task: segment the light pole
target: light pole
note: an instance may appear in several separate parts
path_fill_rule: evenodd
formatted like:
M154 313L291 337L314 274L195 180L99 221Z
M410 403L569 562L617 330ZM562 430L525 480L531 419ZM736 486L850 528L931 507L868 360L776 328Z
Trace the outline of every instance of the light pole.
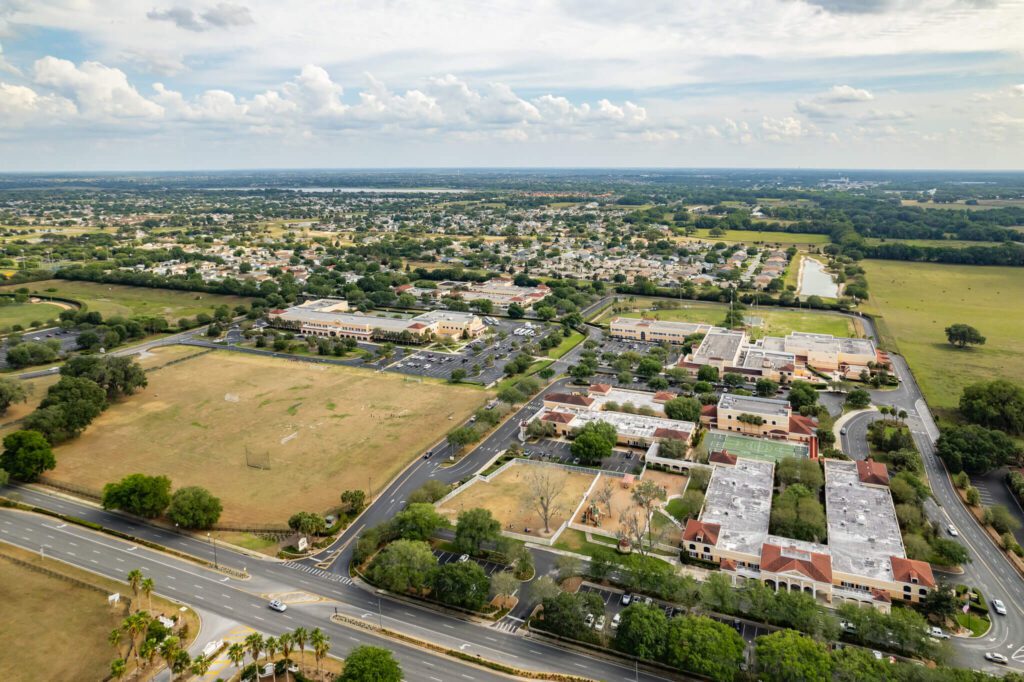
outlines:
M215 568L219 570L219 564L217 558L217 552L215 540L212 537L212 533L207 533L208 538L213 548L214 558L215 564Z
M381 601L379 597L378 599L378 613L379 620L378 622L380 631L381 630L383 630L382 619Z

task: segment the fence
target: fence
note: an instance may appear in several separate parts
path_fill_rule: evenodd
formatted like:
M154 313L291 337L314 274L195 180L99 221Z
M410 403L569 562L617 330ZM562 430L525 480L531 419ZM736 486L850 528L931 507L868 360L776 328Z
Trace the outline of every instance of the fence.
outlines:
M25 560L5 554L0 551L0 558L18 566L23 567L41 574L70 583L74 585L100 593L106 597L110 594L110 590L88 582ZM122 594L122 599L129 603L126 605L130 607L131 598Z
M83 497L97 501L102 501L102 492L94 489L79 485L65 482L56 481L44 475L39 478L39 482L49 487L67 492Z

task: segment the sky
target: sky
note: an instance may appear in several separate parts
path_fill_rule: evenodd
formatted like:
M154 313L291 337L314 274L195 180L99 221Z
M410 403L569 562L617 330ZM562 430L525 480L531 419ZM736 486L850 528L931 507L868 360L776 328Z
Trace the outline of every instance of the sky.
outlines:
M777 167L1020 170L1024 161L1024 0L122 0L0 0L0 172L262 168L527 167Z

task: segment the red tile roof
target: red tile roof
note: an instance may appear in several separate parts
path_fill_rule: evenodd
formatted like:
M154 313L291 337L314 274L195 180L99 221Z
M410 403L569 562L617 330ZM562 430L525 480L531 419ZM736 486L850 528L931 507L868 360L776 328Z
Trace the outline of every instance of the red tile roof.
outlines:
M553 402L572 405L588 407L595 403L595 399L579 393L549 393L544 396L544 402Z
M717 405L713 404L703 405L701 408L701 417L717 417Z
M655 393L654 398L653 397L654 402L665 402L674 399L678 395L670 391L659 391Z
M683 540L687 541L702 542L709 545L716 545L721 527L719 524L709 523L702 522L696 519L689 519L684 529L683 536ZM698 536L702 536L702 540L697 540Z
M574 419L576 415L570 414L570 413L550 411L541 416L541 420L551 422L556 422L566 424L570 423Z
M597 384L593 384L588 388L591 393L605 394L610 393L613 387L609 384L599 383Z
M907 583L916 583L926 587L934 587L936 583L929 563L922 561L897 557L890 557L894 579L896 582Z
M877 589L872 589L871 593L875 601L883 602L887 603L891 603L891 598L889 594L883 590Z
M889 481L886 465L881 462L877 462L870 458L865 461L857 461L856 464L860 481L867 484L882 485L888 485Z
M731 465L735 465L738 459L737 456L728 452L723 450L724 451L718 451L712 452L709 456L709 462L713 463Z
M789 423L789 432L809 436L814 435L817 428L815 421L811 418L796 414L790 416Z
M797 549L790 547L785 549L776 545L766 543L762 546L761 561L761 571L775 573L794 571L818 582L831 583L832 579L831 557L829 555Z
M737 562L731 559L725 558L720 558L720 570L726 570L731 571L737 569Z
M690 433L685 431L674 429L660 427L655 430L654 435L655 438L665 438L670 439L685 440L690 437Z

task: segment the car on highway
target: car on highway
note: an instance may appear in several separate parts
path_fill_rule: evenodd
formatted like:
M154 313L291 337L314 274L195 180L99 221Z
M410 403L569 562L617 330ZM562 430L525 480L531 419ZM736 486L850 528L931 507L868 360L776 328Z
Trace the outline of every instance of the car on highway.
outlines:
M984 654L985 659L991 662L997 663L1005 665L1008 664L1008 659L1003 655L999 653L993 652L988 652Z
M268 605L270 609L279 612L283 612L287 610L287 605L280 601L275 599L270 601Z
M997 614L1005 616L1007 613L1004 603L1000 599L995 599L991 601L992 607L996 612Z
M947 525L947 532L950 536L954 537L958 537L959 533L955 526L951 523Z

